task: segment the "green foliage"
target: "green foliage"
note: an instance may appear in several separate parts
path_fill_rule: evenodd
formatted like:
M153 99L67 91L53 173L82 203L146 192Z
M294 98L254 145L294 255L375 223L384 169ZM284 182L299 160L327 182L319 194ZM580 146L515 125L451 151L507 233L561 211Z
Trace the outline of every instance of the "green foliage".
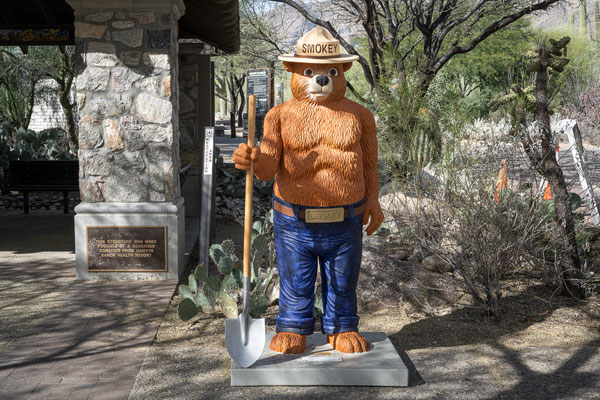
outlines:
M543 200L540 205L539 210L545 222L550 222L554 220L555 210L554 201L552 198L547 200ZM582 204L582 200L580 196L575 193L569 193L571 210L573 214L573 217L576 223L583 223L584 219L584 213L579 212L575 212Z
M210 257L217 267L220 276L208 275L207 266L200 264L188 278L188 285L182 284L178 287L179 293L183 298L178 307L178 312L181 319L185 321L192 318L200 311L206 314L212 314L220 312L228 318L234 318L238 316L238 309L237 300L242 299L241 292L243 285L243 275L241 270L240 259L236 254L235 243L228 239L219 244L215 244L210 247L209 252ZM254 318L263 314L269 305L268 291L274 282L276 265L274 246L272 239L272 211L267 217L254 222L253 227L251 247L252 251L251 266L251 287L249 311ZM261 272L263 264L267 266L266 273Z
M528 78L529 74L523 69L522 54L531 48L535 38L534 32L529 21L522 19L497 32L489 37L468 53L455 56L450 61L436 76L427 94L427 100L430 109L438 115L447 115L451 113L470 121L474 119L487 117L489 111L488 104L495 92L503 91L512 84Z
M0 125L0 169L6 168L11 160L64 160L77 159L74 155L69 152L68 145L64 132L60 129L49 129L39 132L20 128L16 130L12 128L10 122L5 122Z
M198 313L198 309L194 301L188 298L184 298L178 305L178 314L181 320L186 321L194 317Z
M381 158L381 172L389 179L396 177L406 177L417 172L430 163L437 163L441 157L442 144L441 131L437 116L432 112L424 107L424 101L410 82L395 82L391 86L390 93L385 96L386 100L377 104L377 112L379 119Z
M600 47L596 43L589 40L585 36L577 34L564 29L556 29L547 31L540 32L536 38L536 42L547 42L550 38L568 36L571 38L566 56L569 60L569 63L563 67L562 73L550 75L549 84L549 90L552 95L552 101L551 106L572 104L576 107L579 107L581 94L586 92L600 73Z

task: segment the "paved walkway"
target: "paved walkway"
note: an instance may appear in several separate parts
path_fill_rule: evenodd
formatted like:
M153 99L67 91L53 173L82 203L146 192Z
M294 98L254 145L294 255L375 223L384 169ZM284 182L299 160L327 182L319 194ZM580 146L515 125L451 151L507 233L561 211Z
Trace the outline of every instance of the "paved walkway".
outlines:
M75 280L73 216L47 212L24 215L19 212L4 212L0 217L0 399L127 399L146 354L155 336L176 286L176 281L156 281L88 282ZM193 234L194 224L189 224L188 236ZM193 246L194 239L186 241Z

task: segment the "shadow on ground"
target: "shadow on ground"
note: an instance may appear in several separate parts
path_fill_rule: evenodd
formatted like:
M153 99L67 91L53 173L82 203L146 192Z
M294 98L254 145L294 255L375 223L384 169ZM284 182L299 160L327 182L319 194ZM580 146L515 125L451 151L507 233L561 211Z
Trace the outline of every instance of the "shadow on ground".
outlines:
M398 332L391 334L390 338L400 353L413 351L426 352L434 347L446 353L457 353L474 350L478 364L486 369L492 379L504 386L498 391L481 399L541 399L592 398L600 386L600 361L598 355L600 341L598 321L583 327L580 322L568 319L570 315L592 314L591 317L597 317L597 311L588 312L591 304L572 299L559 297L547 302L548 289L541 286L532 286L523 292L504 298L504 316L501 320L482 319L475 308L462 308L443 316L426 318L403 326ZM448 368L454 367L445 360L430 359L417 367L422 371L426 368L426 364L435 365L446 363ZM424 383L412 370L411 385ZM479 373L472 370L473 377Z
M6 213L0 214L0 251L10 251L14 253L57 252L64 251L75 252L74 225L74 214L66 214L47 212L33 212L29 214L24 214Z

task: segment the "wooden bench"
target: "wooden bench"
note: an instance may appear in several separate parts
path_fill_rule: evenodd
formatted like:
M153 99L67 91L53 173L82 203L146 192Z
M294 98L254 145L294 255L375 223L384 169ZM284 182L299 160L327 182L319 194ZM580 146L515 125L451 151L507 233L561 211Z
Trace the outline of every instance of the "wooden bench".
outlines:
M23 193L24 201L24 213L29 214L29 192L36 191L59 192L63 192L63 199L64 213L69 213L69 205L68 192L73 191L79 192L78 171L78 160L58 161L10 161L5 174L4 180L0 185L1 192L14 191L18 191Z

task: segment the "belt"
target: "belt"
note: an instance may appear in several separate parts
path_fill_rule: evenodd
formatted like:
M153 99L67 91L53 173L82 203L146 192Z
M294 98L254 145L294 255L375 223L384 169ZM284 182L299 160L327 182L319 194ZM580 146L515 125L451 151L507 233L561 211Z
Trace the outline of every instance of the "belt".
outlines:
M308 222L320 223L329 222L339 222L348 217L349 213L349 210L342 207L336 207L332 208L318 208L299 210L298 215L299 219L304 219ZM279 212L290 217L294 217L295 216L292 208L284 205L274 200L273 205L274 209ZM365 208L364 202L363 204L354 208L354 215L361 214Z

